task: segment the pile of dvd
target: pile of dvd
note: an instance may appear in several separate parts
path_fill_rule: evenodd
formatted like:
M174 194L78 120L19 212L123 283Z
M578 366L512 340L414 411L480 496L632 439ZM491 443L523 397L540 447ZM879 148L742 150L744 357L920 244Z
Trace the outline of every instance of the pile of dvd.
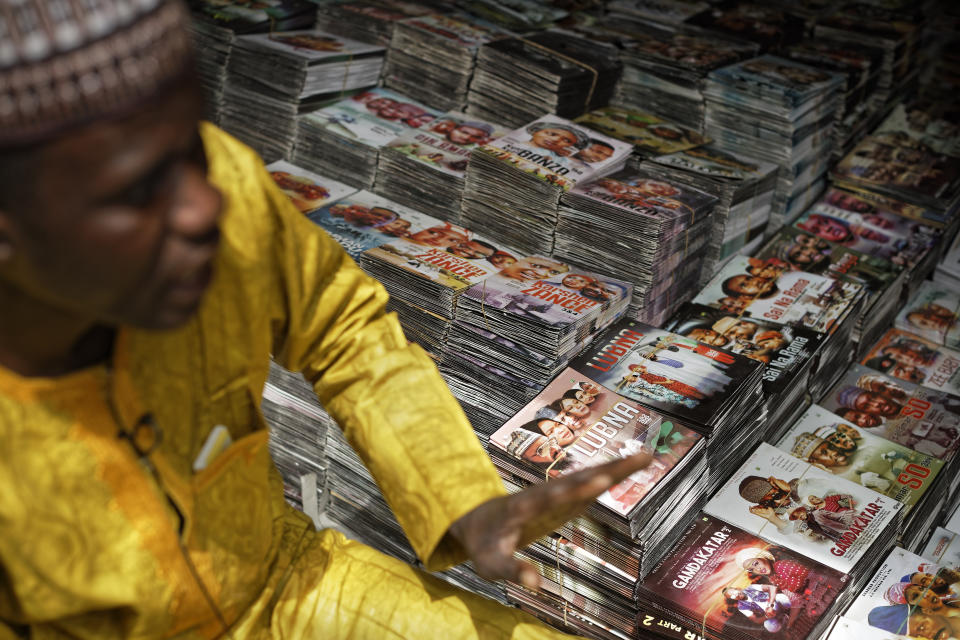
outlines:
M317 27L358 41L385 46L390 44L393 32L397 23L408 18L425 16L434 12L441 3L417 2L410 0L367 0L361 1L319 3L317 14Z
M480 121L459 112L449 112L424 127L406 131L381 149L374 190L394 200L414 207L440 219L455 222L460 220L460 206L470 151L504 135L507 131L490 123Z
M904 504L904 516L898 536L898 543L908 548L917 548L939 517L953 479L945 473L945 463L931 454L918 452L840 419L823 408L813 404L777 443L779 449L842 478L871 489Z
M689 303L683 306L663 328L669 331L689 337L703 343L745 356L764 364L763 391L767 417L764 438L777 437L776 430L792 423L808 404L807 393L811 379L815 375L819 349L825 335L796 323L778 324L756 317L744 317L700 304Z
M820 347L820 375L811 380L813 397L818 397L842 371L850 356L853 330L861 315L864 294L862 285L798 271L793 271L779 261L736 256L724 266L696 296L693 302L714 308L735 316L748 319L757 318L783 325L799 325L826 335Z
M288 157L293 146L296 129L296 116L309 111L347 91L375 86L378 80L384 59L384 48L337 37L321 31L309 30L242 36L236 39L227 69L227 76L221 122L223 127L257 150L267 160Z
M473 151L467 171L461 211L462 220L465 225L483 229L489 235L526 252L550 255L553 248L560 196L577 184L614 172L623 167L632 150L632 146L555 116L543 116L533 122Z
M577 118L576 122L614 138L633 145L635 155L639 158L643 158L687 150L707 144L711 141L694 130L642 111L612 107L603 107Z
M539 256L527 256L501 270L498 274L470 288L461 296L456 311L456 321L449 334L441 368L454 392L463 404L473 407L467 410L483 440L557 375L597 332L625 312L631 297L631 287L628 283L582 270L556 260Z
M268 32L274 30L285 30L309 28L315 20L316 5L308 0L284 0L273 2L270 8L252 8L235 3L227 3L211 0L189 0L188 4L193 18L191 27L196 43L196 67L205 98L205 119L218 124L224 103L224 89L227 67L233 45L237 35Z
M891 327L862 359L861 364L905 381L921 385L930 389L960 396L960 351L946 347L926 339L914 333Z
M706 132L720 147L736 149L749 157L779 164L780 172L771 218L772 227L776 229L805 208L821 192L833 142L833 128L842 97L843 75L819 70L787 59L767 55L711 72L705 91L707 102Z
M610 46L583 39L566 32L547 31L525 37L510 37L492 41L480 47L476 67L467 98L466 112L482 119L517 127L532 121L546 113L566 118L574 118L597 107L609 104L621 67L616 49Z
M748 158L725 151L712 144L688 150L654 157L640 167L664 180L689 186L713 195L718 199L712 218L712 225L698 287L706 283L724 263L738 253L749 253L761 240L770 218L777 178L777 166L771 163Z
M440 113L386 89L378 88L357 95L297 118L296 144L292 156L292 162L360 188L369 188L374 184L380 148L407 130L423 128L434 120Z
M586 515L552 536L541 539L518 553L541 573L541 591L530 598L544 608L563 599L584 614L596 616L625 635L635 633L637 605L633 595L638 581L665 551L703 503L705 484L696 481L706 473L704 436L636 402L601 387L588 376L568 368L491 436L487 449L508 487L518 489L604 462L644 451L653 455L651 464L600 495L587 509ZM630 561L622 568L587 549L631 548ZM574 543L564 535L571 526L580 529ZM508 584L508 592L518 589Z
M384 73L384 85L446 112L463 110L467 102L467 93L474 70L478 50L484 44L503 36L503 31L468 16L433 14L401 21L395 26Z
M571 367L590 377L603 386L672 418L706 436L708 440L707 454L710 471L706 487L714 487L725 478L759 439L763 400L761 382L763 367L759 361L632 320L621 320L602 333L583 353L572 361Z
M334 421L319 403L312 386L300 374L289 371L271 361L269 377L264 387L261 405L261 410L270 427L269 449L272 457L284 481L284 493L288 501L295 506L310 513L312 509L322 510L325 500L324 488L327 475L325 448L328 432L336 429ZM310 505L310 498L303 495L303 487L316 487L317 493Z
M713 640L759 640L776 637L798 640L818 638L836 614L843 610L854 594L848 587L850 576L837 569L838 563L827 554L813 557L786 543L770 544L752 528L735 526L725 518L701 513L683 533L682 538L639 586L645 632L663 638L701 638Z
M614 104L628 108L638 108L666 118L697 131L704 131L705 105L703 90L707 74L716 69L756 55L759 49L755 44L731 39L723 35L690 27L658 28L651 25L631 33L631 39L625 42L620 55L624 69L614 97Z
M634 286L629 315L659 326L696 288L713 224L712 217L716 198L679 183L661 180L641 169L626 168L607 177L579 185L561 197L554 252L556 256L608 276L630 281Z
M786 10L777 4L753 2L741 0L722 0L713 6L686 20L687 24L695 25L714 32L721 32L738 39L757 43L763 51L784 48L799 41L803 35L805 25L802 17Z

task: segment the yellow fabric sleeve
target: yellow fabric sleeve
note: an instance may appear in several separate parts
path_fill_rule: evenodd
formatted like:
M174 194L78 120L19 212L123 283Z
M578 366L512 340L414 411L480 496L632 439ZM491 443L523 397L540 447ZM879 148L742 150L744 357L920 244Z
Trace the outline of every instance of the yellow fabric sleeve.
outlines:
M303 372L313 384L322 404L340 424L346 436L370 470L417 553L431 571L464 560L463 552L446 533L452 522L485 501L505 493L502 483L461 409L437 371L436 366L420 347L407 343L395 314L383 311L388 296L382 286L364 273L329 235L299 212L260 165L258 170L275 228L271 261L277 275L275 308L271 310L274 334L273 353L280 365Z

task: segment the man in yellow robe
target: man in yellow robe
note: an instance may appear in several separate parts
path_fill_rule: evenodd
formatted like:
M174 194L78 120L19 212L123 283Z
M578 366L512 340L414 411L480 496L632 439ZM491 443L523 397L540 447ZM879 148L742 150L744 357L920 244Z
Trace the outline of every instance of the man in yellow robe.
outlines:
M259 400L271 352L287 368L303 371L373 473L419 555L432 570L470 557L485 576L534 583L533 569L512 559L512 550L558 525L610 484L647 464L648 455L601 467L508 497L461 411L423 351L406 343L395 317L384 312L385 292L286 200L250 150L210 125L198 125L200 102L190 63L185 10L174 0L0 0L0 640L55 638L538 638L559 636L521 613L457 590L333 531L316 532L307 518L285 505L279 477L269 457ZM234 444L207 460L201 451L217 425L227 428Z

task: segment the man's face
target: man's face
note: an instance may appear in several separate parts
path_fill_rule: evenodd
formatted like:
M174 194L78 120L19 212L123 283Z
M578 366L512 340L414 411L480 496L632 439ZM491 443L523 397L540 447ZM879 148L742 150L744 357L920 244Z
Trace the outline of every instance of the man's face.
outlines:
M447 132L447 137L449 141L459 145L480 144L485 143L490 139L486 132L480 129L463 125L461 125Z
M849 409L842 414L842 417L846 420L855 424L863 428L871 428L879 425L883 422L881 418L872 414L852 409Z
M850 434L839 430L830 435L826 440L842 452L849 452L855 450L857 446L856 442Z
M818 463L826 467L842 466L846 464L847 455L831 447L828 442L823 442L810 454L809 461L813 463Z
M762 295L770 290L773 284L771 281L753 276L745 275L732 276L728 282L728 287L733 293L748 296Z
M567 287L573 289L581 289L592 282L592 279L578 274L571 274L562 279L562 284Z
M926 614L919 612L915 612L908 618L908 629L909 635L930 640L946 640L951 637L952 630L946 618L940 615L934 614Z
M850 233L846 226L835 220L826 216L812 215L807 221L800 226L804 229L813 233L824 239L834 242L841 242L848 238Z
M466 259L482 259L491 256L495 251L493 248L483 245L471 240L465 240L453 244L447 247L447 251L453 254Z
M595 163L602 162L613 156L613 149L606 145L596 144L592 144L581 151L576 156L581 160L588 163Z
M893 345L885 349L883 353L896 361L903 364L918 366L925 364L924 359L911 349L900 345Z
M543 280L559 275L567 270L565 265L545 258L531 257L522 259L511 265L502 269L500 273L508 278L527 281L532 280Z
M410 239L418 243L436 247L446 247L458 242L465 241L466 237L462 233L443 227L432 227L420 231L411 235Z
M713 329L705 328L695 328L688 335L693 339L714 346L723 346L727 344L729 340Z
M871 391L862 391L857 398L854 404L857 410L872 414L888 417L895 416L898 412L898 407L881 395Z
M202 107L196 85L185 82L127 119L97 122L67 134L39 148L30 160L37 185L44 185L0 212L0 230L10 237L14 251L13 260L0 267L0 281L49 307L96 322L159 329L176 327L191 318L211 280L219 236L218 223L221 205L221 194L207 182L206 161L197 127Z
M531 135L531 140L535 146L540 147L558 153L566 152L568 148L577 143L576 136L572 133L563 129L553 128L548 128L540 130Z
M729 334L736 338L750 339L756 332L758 326L752 322L744 320L740 320L730 330Z

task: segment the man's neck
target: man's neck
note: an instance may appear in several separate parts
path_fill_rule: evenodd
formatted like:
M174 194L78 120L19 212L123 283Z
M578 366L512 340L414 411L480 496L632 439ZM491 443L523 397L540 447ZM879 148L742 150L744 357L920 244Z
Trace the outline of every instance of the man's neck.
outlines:
M26 377L55 377L67 374L108 360L112 352L115 330L87 317L57 309L13 290L0 281L0 345L0 366Z

